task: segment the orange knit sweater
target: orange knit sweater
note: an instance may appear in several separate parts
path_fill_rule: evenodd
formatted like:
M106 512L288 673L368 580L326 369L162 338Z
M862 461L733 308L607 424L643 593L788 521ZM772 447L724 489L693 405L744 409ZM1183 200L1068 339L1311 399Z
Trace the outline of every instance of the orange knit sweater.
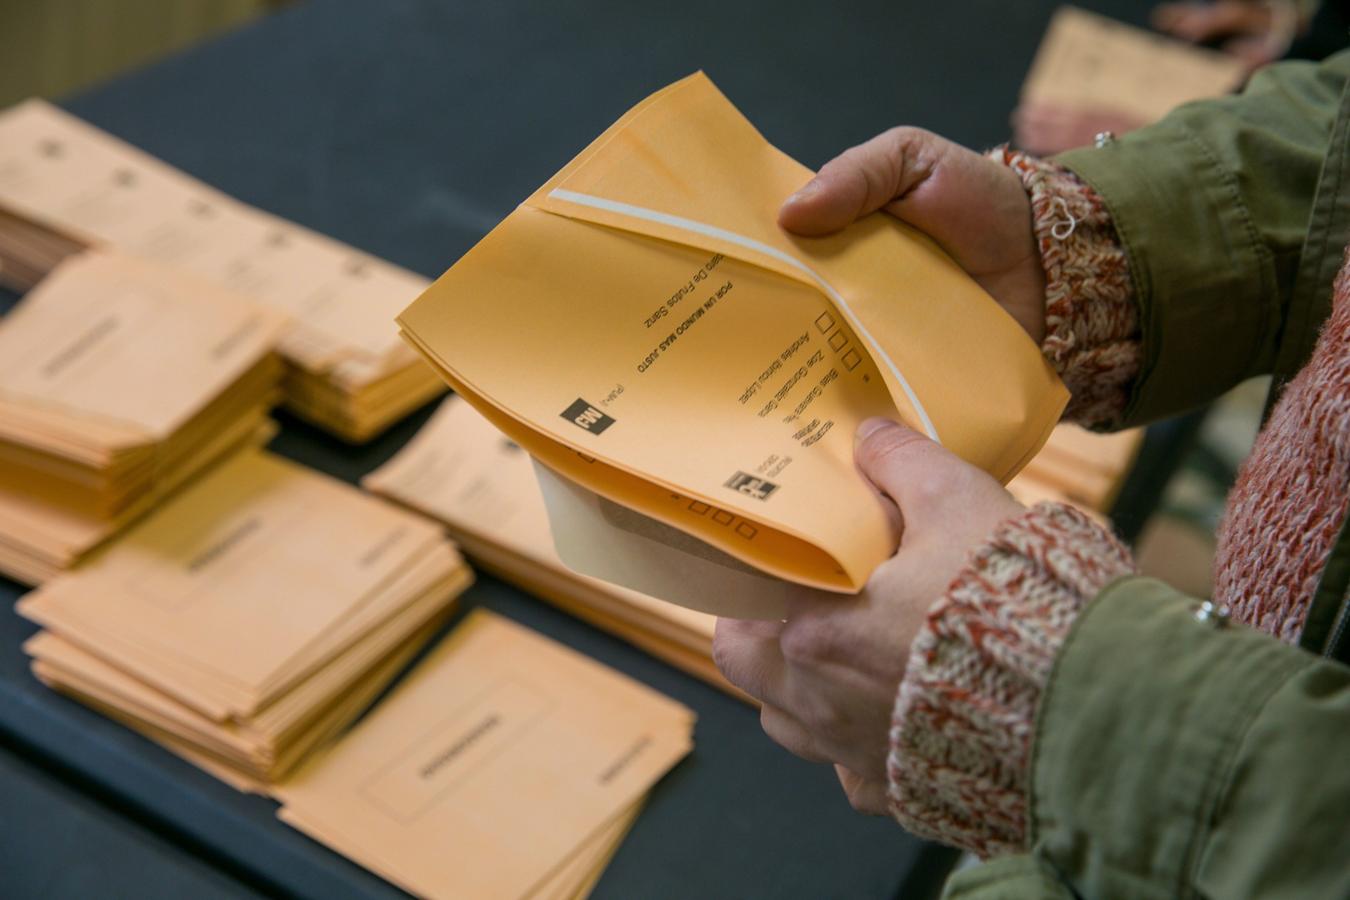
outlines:
M930 610L925 628L913 643L894 711L888 764L891 808L896 819L914 832L989 856L1026 850L1027 795L1034 716L1054 659L1079 610L1107 583L1134 570L1129 553L1105 530L1068 507L1044 503L1000 527ZM1230 608L1234 618L1291 643L1297 639L1318 581L1350 503L1350 262L1337 279L1331 315L1308 364L1287 387L1239 474L1220 530L1215 575L1215 601ZM1125 256L1100 198L1066 169L1001 149L990 154L1019 173L1030 197L1047 283L1047 336L1041 349L1074 395L1066 416L1087 425L1109 425L1121 415L1140 361L1139 331Z

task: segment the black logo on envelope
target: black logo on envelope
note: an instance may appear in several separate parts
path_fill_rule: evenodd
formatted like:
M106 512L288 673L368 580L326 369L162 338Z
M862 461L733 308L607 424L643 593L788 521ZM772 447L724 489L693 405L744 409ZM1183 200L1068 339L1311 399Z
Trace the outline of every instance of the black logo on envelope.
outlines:
M583 399L579 398L561 413L561 417L571 422L581 428L593 434L600 434L616 421L614 419Z
M778 485L765 479L738 471L725 483L725 486L759 500L766 500L777 489Z

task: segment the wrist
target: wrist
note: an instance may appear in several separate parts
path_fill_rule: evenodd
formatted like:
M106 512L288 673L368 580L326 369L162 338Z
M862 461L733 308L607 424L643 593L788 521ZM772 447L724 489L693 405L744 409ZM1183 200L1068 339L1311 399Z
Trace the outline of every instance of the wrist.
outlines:
M1141 333L1128 260L1105 204L1093 189L1059 164L1002 147L996 148L988 154L1020 179L1030 206L1037 251L1045 281L1043 354L1073 395L1065 416L1088 426L1111 426L1121 418L1142 362Z
M1109 533L1077 510L1058 504L1042 504L999 526L934 605L912 646L893 715L887 770L891 811L898 822L917 834L968 849L984 857L1025 850L1032 735L1036 713L1055 657L1079 611L1108 583L1134 570L1129 553Z

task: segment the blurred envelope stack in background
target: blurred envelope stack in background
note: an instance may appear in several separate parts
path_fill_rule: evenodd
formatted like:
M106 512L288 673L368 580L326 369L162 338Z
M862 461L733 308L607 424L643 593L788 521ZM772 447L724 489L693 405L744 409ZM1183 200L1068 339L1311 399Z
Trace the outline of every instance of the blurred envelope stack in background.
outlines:
M1143 443L1145 428L1137 428L1111 433L1095 433L1068 423L1056 427L1040 452L1008 486L1015 497L1027 506L1045 500L1069 503L1101 519L1107 517Z
M1246 74L1243 63L1234 56L1203 48L1067 5L1055 11L1021 91L1022 101L1038 103L1064 110L1111 111L1143 125L1161 118L1177 106L1190 101L1223 95L1240 86Z
M606 667L502 617L478 609L461 623L386 699L342 739L314 757L273 793L283 802L281 819L416 895L431 898L558 898L584 896L629 826L643 797L692 747L693 714L689 709Z
M871 215L833 236L807 239L787 235L775 223L781 201L810 178L811 172L772 147L702 74L695 74L641 102L520 206L399 317L404 332L461 395L558 478L783 581L835 592L857 592L897 540L875 495L853 467L853 436L860 421L874 414L901 419L1002 480L1009 480L1045 442L1068 396L1026 332L929 240L888 215ZM786 605L729 591L663 597L722 614L779 619Z
M284 394L289 409L346 439L362 442L444 389L434 373L399 340L391 319L426 286L426 279L329 238L242 203L41 100L30 100L0 113L0 281L25 290L65 256L84 246L102 246L178 268L285 314L291 321L278 347L288 365Z
M187 274L102 251L88 251L67 258L0 322L0 571L33 584L72 564L159 499L229 451L270 434L269 410L278 398L282 367L273 349L287 322L281 315Z
M398 454L363 480L363 487L442 522L476 565L700 678L732 693L737 693L716 670L711 655L715 618L709 614L688 609L574 571L560 559L550 532L549 518L530 458L462 399L451 396ZM600 552L614 552L610 542Z
M76 571L62 575L21 600L18 611L46 629L27 644L39 678L132 726L240 787L262 790L299 761L306 752L350 722L447 617L455 597L471 582L471 574L452 544L433 523L299 465L255 449L237 455L179 493Z

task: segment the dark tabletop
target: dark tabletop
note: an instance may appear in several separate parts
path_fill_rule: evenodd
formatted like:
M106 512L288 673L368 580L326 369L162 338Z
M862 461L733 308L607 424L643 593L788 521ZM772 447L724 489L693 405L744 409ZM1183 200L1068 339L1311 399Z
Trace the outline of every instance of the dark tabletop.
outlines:
M896 123L918 124L979 148L1007 139L1007 117L1054 3L977 0L944 3L691 0L661 3L546 0L444 3L422 0L310 0L230 35L62 102L67 109L241 199L430 276L438 274L634 102L696 69L703 68L771 142L810 166ZM40 687L18 647L34 628L7 610L0 622L0 870L27 874L5 882L5 896L87 897L102 870L109 896L227 896L254 892L328 898L396 896L394 888L276 821L273 802L236 792L116 725ZM888 897L916 893L934 856L895 825L852 813L828 768L796 760L763 737L754 710L487 576L467 594L466 605L490 607L622 670L691 706L698 714L695 752L662 782L595 892L597 897ZM427 417L425 409L367 446L353 449L286 416L273 450L353 482L392 455ZM1083 3L1138 22L1145 4ZM0 578L0 606L9 607L22 589Z

